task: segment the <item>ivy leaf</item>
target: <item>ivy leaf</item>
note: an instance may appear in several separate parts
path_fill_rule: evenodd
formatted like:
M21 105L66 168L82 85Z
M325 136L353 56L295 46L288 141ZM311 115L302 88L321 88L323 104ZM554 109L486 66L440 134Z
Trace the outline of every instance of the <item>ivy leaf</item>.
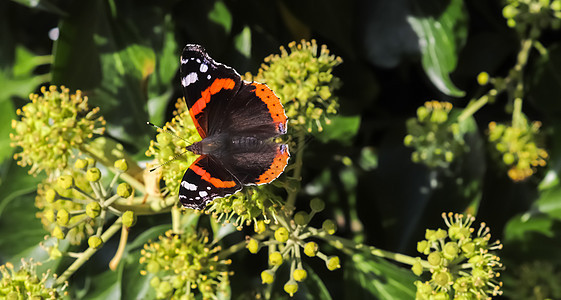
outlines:
M443 1L435 0L413 1L413 9L415 14L408 17L408 21L419 38L419 45L422 58L422 64L426 74L434 85L442 92L449 96L462 97L465 93L457 88L450 79L449 75L455 68L457 64L459 50L464 44L467 34L467 18L464 12L463 1L459 0L451 0L446 8L442 6Z

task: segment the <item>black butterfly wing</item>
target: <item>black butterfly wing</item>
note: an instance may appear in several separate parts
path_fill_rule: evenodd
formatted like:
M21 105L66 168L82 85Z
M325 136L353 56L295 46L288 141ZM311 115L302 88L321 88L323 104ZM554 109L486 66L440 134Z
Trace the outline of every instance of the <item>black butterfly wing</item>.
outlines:
M181 183L179 193L179 199L184 207L200 210L204 209L210 202L217 198L224 197L235 193L241 189L242 185L224 166L221 162L207 155L202 155L186 170Z
M234 177L244 185L259 185L269 183L278 177L284 170L288 162L290 155L287 144L278 144L271 141L266 141L252 151L245 151L237 153L230 153L229 156L221 158L225 166L232 173Z
M181 83L183 88L185 98L190 114L201 137L204 138L213 134L222 128L223 115L229 100L235 96L242 84L241 77L234 69L215 61L209 56L204 48L199 45L189 44L184 47L180 62Z

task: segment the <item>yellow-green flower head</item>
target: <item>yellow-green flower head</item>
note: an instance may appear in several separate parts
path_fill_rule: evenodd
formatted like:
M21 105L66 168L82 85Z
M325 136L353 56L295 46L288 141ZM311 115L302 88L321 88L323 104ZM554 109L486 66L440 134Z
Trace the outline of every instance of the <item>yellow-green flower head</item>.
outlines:
M18 121L12 120L12 128L16 131L10 135L12 147L21 147L22 151L14 155L14 159L19 159L18 164L22 166L31 166L30 173L36 174L42 170L49 174L56 170L62 170L70 163L77 149L95 135L104 133L105 120L101 117L96 116L100 108L89 109L88 100L79 90L74 94L70 94L68 89L62 86L59 92L56 86L51 86L48 90L43 86L41 90L42 95L30 94L30 102L16 112L22 119Z
M320 132L322 128L321 122L329 123L328 117L337 113L338 105L338 100L334 93L341 85L340 80L332 74L333 68L342 63L342 58L331 55L325 45L318 47L315 40L307 41L302 40L299 44L293 42L288 45L289 51L283 47L280 48L281 54L266 57L254 80L267 84L281 100L286 112L289 122L288 130L299 130L304 129L310 132L315 125ZM246 74L246 79L251 80L250 74Z
M141 254L140 263L146 265L146 269L141 271L142 276L150 272L158 279L151 286L155 288L159 299L183 299L187 296L194 299L196 294L200 294L203 299L213 299L227 287L221 283L228 282L228 270L229 260L220 260L216 254L222 249L218 247L211 248L208 233L204 232L199 234L187 233L180 236L173 234L171 230L160 237L158 241L145 244Z
M37 265L32 261L28 261L22 260L22 264L18 271L15 269L12 263L7 263L4 265L0 266L0 272L2 280L0 280L0 298L5 299L62 299L65 293L64 292L65 286L56 288L51 287L47 287L47 281L54 281L53 275L48 272L39 276L37 273Z
M546 150L538 146L539 130L541 123L537 122L529 123L524 115L522 115L519 124L510 126L503 124L492 122L488 124L488 139L494 147L496 153L508 169L507 175L514 181L522 181L535 173L538 167L542 167L546 165L546 161L549 156Z
M417 118L412 118L408 120L406 124L408 133L404 139L404 144L415 149L412 155L412 161L418 163L422 163L430 167L441 167L446 168L453 162L455 158L461 156L466 150L466 146L463 135L460 129L460 125L456 119L451 116L452 106L449 102L428 101L422 106L417 109Z
M472 227L475 217L449 213L442 216L449 230L427 230L427 238L418 249L423 255L428 253L427 260L430 265L431 279L425 282L419 281L415 283L417 287L417 299L433 299L434 295L440 294L445 299L485 299L502 294L500 288L503 284L496 279L501 275L497 271L503 267L498 257L489 252L503 248L499 242L489 243L490 238L489 229L483 222L477 231ZM413 270L418 277L423 271L420 263ZM436 234L441 231L445 234Z
M37 195L34 203L39 210L36 215L41 221L45 229L50 232L52 236L65 238L72 244L77 245L81 244L83 240L94 233L95 217L99 216L100 209L99 204L95 205L95 201L88 204L89 200L81 193L72 188L65 189L56 179L46 179L43 183L38 186ZM70 178L74 185L81 190L89 195L93 195L93 191L85 173L81 170L77 169L69 169L65 171L70 175L64 175L64 178ZM85 213L73 214L68 212L82 211Z
M163 126L164 130L168 130L179 137L176 137L168 133L159 130L155 140L151 141L149 148L145 154L154 157L156 161L153 166L162 164L174 158L175 160L160 167L162 177L166 185L162 192L167 197L172 197L177 198L181 181L186 169L193 163L197 156L189 152L185 152L187 146L201 139L199 135L188 111L184 100L180 98L176 103L176 109L174 112L174 118ZM182 153L186 154L175 157Z
M503 17L507 20L507 24L509 27L513 27L523 36L536 39L539 35L541 30L550 28L555 29L559 29L561 22L561 0L507 0L502 12L503 12Z
M206 210L209 213L220 222L231 222L240 229L245 225L251 225L252 222L262 217L266 220L275 219L279 212L283 206L283 198L275 194L271 185L263 185L254 187L246 187L243 192L240 192L228 197L216 199L210 204Z

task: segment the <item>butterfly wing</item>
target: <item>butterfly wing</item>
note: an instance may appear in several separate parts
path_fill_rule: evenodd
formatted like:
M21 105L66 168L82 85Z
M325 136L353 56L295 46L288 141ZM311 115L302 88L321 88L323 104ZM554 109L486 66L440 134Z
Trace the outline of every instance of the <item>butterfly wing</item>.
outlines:
M242 85L241 77L234 69L215 61L208 55L203 47L199 45L187 44L184 49L180 61L181 82L183 89L185 98L190 114L201 137L204 138L214 133L221 128L222 118L229 99L234 97Z
M181 183L179 193L179 199L184 207L200 210L204 209L210 202L217 198L224 197L235 193L242 188L241 184L231 173L227 171L223 164L215 159L207 155L202 155L186 170ZM212 169L212 173L208 172Z
M229 156L222 158L223 163L236 179L244 185L259 185L269 183L282 174L288 162L290 156L287 144L278 144L270 141L264 143L252 151L246 151L238 153L230 153Z

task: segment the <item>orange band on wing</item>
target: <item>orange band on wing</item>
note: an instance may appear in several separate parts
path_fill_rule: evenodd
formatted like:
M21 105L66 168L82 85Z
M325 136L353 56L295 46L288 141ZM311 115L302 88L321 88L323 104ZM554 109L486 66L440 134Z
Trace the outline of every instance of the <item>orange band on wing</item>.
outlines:
M219 92L224 89L230 90L235 87L235 81L230 78L220 78L213 81L211 85L203 91L202 90L201 96L190 109L190 113L193 118L197 115L202 112L211 99L211 96Z
M272 117L274 122L278 122L282 123L286 125L287 118L280 100L274 93L267 85L260 83L254 82L250 83L256 87L255 94L264 102L265 102Z
M268 183L272 181L278 177L284 170L287 164L290 155L288 149L287 145L279 145L277 152L272 164L266 172L259 176L257 180L256 184L263 184Z
M190 167L190 169L200 176L204 180L211 183L213 185L218 188L230 188L236 186L236 183L233 181L223 181L217 178L211 177L211 175L205 170L194 163Z

